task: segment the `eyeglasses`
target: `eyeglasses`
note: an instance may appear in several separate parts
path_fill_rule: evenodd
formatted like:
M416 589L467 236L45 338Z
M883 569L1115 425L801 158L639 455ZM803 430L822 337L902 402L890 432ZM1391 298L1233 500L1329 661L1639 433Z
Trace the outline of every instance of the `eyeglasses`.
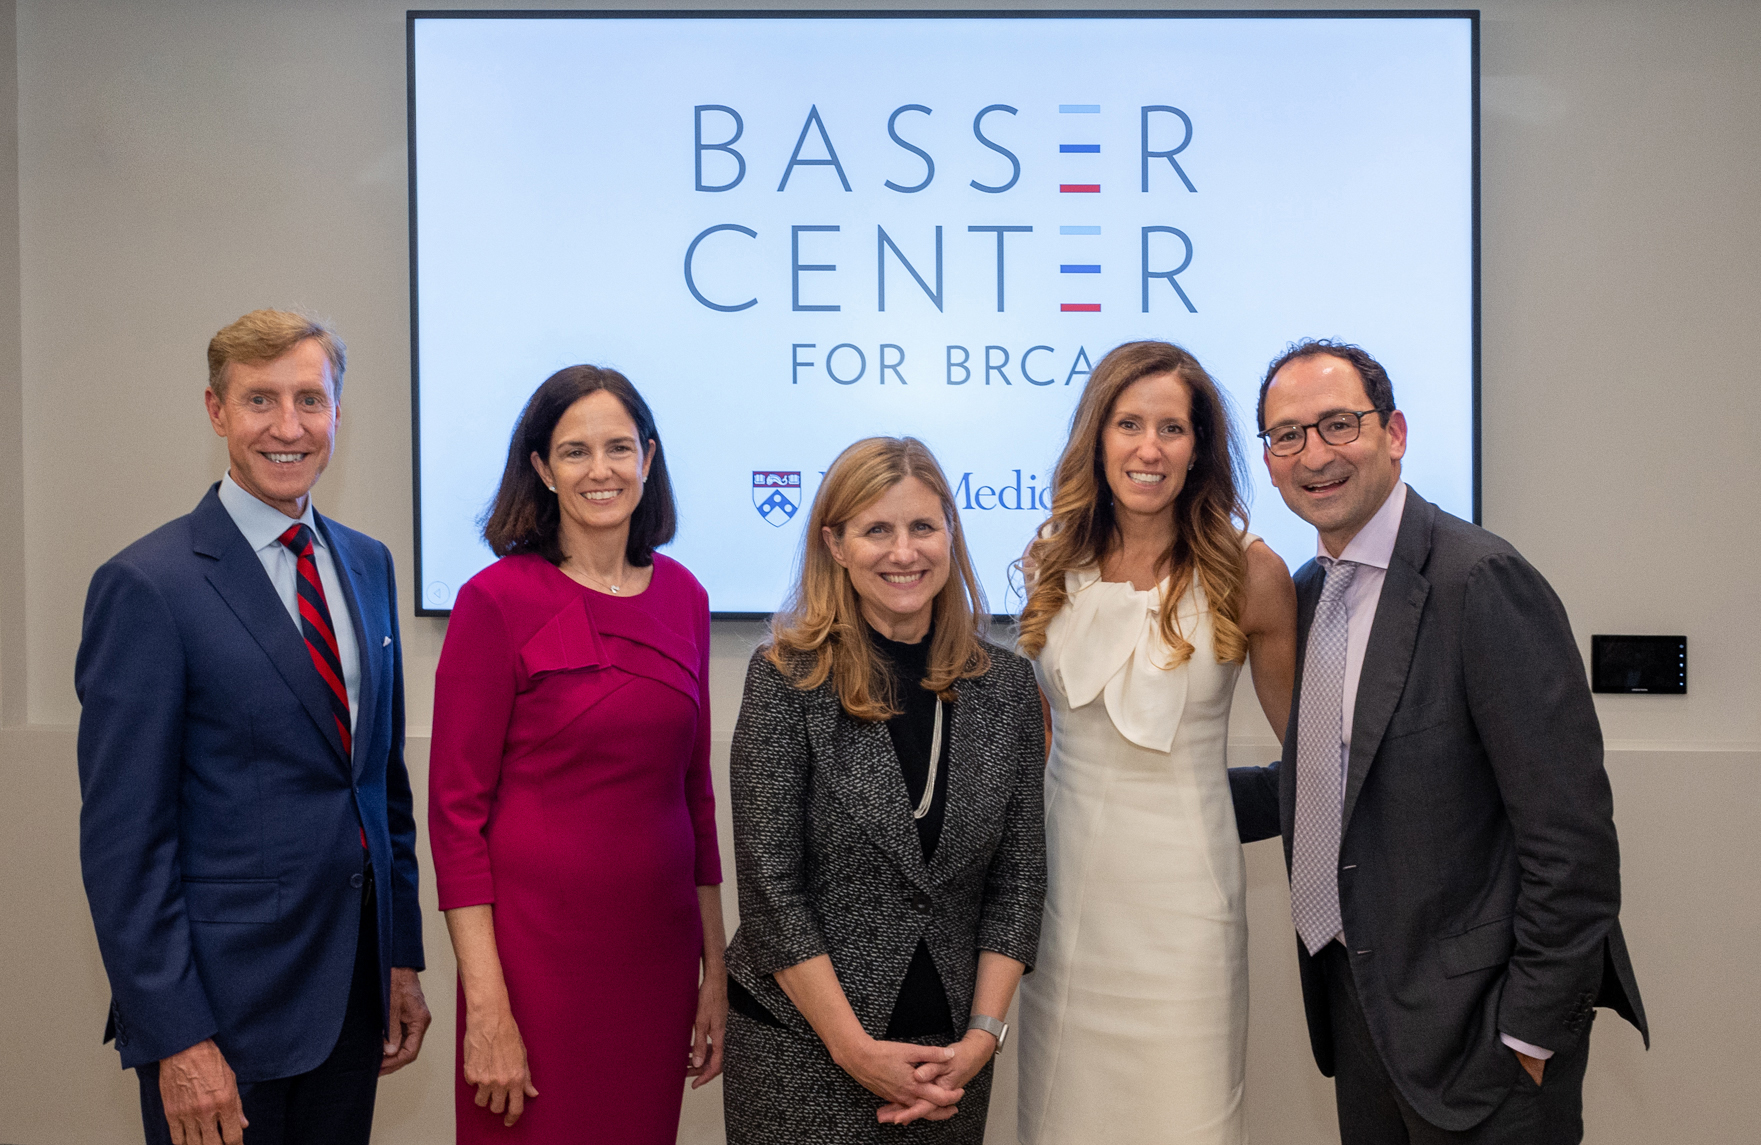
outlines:
M1336 411L1328 413L1317 422L1305 425L1289 424L1276 425L1258 434L1271 454L1280 457L1291 456L1301 453L1306 446L1307 430L1314 429L1325 443L1336 446L1347 445L1360 437L1362 418L1378 411L1370 409L1362 411Z

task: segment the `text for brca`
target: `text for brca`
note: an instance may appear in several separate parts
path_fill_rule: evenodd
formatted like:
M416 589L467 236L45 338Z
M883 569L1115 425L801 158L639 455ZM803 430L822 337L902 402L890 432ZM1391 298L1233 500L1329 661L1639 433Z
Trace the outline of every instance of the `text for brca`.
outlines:
M906 372L909 367L919 383L959 386L970 384L1014 386L1018 380L1035 387L1068 386L1092 372L1092 361L1085 347L1078 346L1073 353L1040 343L1016 353L1008 347L994 344L976 348L948 343L926 369L920 359L908 367L906 347L895 343L881 343L868 349L850 341L832 344L820 356L821 343L791 343L791 384L799 385L827 379L842 387L861 383L910 385L913 379Z

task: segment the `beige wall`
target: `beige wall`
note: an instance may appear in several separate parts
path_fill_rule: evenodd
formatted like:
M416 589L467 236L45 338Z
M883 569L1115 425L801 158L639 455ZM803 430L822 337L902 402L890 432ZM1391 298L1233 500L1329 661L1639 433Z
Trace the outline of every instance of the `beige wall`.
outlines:
M324 510L387 541L400 561L418 788L424 776L431 675L445 626L411 616L407 268L404 166L403 6L385 0L28 1L0 4L0 629L0 1142L126 1142L137 1132L132 1080L98 1042L107 992L78 881L71 669L86 578L115 549L194 503L225 457L199 412L203 346L218 326L251 306L301 304L331 315L349 339L352 365L338 456L318 494ZM1761 1061L1754 965L1761 942L1761 876L1748 839L1761 811L1761 607L1755 599L1761 540L1752 480L1761 395L1745 345L1761 296L1761 4L1525 1L1487 4L1483 21L1484 521L1527 553L1560 590L1581 638L1595 631L1686 632L1693 686L1687 697L1599 697L1625 853L1625 924L1657 1037L1650 1055L1618 1020L1600 1022L1587 1091L1591 1142L1720 1142L1745 1138L1761 1120L1752 1077ZM1281 872L1272 846L1249 848L1253 1023L1250 1044L1250 1124L1261 1143L1327 1141L1332 1100L1304 1048ZM450 1138L451 965L439 919L431 914L429 991L443 1025L424 1059L382 1088L380 1141L441 1142ZM721 761L755 625L718 625L714 674ZM720 1140L714 1088L687 1101L685 1141ZM1012 1062L1006 1056L991 1139L1012 1141ZM1233 750L1258 760L1268 742L1242 704ZM1316 178L1349 156L1300 159Z

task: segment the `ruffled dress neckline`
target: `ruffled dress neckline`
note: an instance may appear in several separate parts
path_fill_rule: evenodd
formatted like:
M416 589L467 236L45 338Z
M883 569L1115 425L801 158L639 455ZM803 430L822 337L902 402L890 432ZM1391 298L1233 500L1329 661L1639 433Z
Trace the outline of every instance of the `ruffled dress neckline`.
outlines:
M1047 641L1057 661L1050 667L1071 708L1082 707L1100 697L1117 731L1129 741L1148 750L1170 751L1186 704L1187 673L1169 664L1173 652L1160 636L1159 615L1169 577L1150 589L1138 590L1131 583L1104 581L1097 565L1066 572L1067 605L1054 623L1065 630ZM1189 591L1183 593L1176 611L1181 634L1194 643L1194 656L1210 654L1207 641L1198 640L1198 619L1208 606L1195 574Z

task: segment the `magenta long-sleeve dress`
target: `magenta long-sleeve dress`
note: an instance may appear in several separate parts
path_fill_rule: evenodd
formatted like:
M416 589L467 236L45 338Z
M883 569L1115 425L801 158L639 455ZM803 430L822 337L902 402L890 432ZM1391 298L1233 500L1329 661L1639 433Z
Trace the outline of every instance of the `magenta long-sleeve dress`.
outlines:
M524 1039L537 1096L511 1131L475 1101L462 1076L463 997L458 1010L457 1140L462 1143L602 1142L635 1145L675 1141L697 997L702 939L697 887L721 882L709 764L709 623L706 592L682 565L656 554L650 587L636 596L614 597L586 589L535 554L500 559L463 585L454 607L437 673L430 779L430 833L441 910L493 902L495 933L515 1019Z

